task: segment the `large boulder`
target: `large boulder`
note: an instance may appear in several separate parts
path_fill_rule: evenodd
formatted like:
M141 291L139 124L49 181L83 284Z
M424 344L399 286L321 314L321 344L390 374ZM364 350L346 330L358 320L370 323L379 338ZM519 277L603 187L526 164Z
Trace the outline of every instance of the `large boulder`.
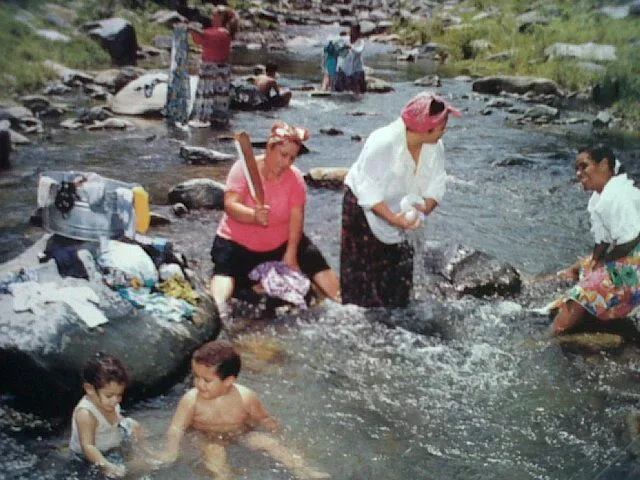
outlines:
M52 415L70 411L81 394L81 371L87 359L98 351L112 354L120 358L128 368L132 381L127 391L128 399L137 399L156 395L167 389L183 376L187 369L192 352L203 343L216 337L220 329L220 320L213 302L200 285L196 287L201 299L198 309L191 320L174 316L164 319L146 309L137 308L106 286L98 269L87 268L89 279L59 276L54 259L39 265L37 255L45 249L46 236L15 259L0 266L0 296L0 388L19 397L24 405ZM22 279L37 279L40 285L52 285L61 292L58 299L45 303L39 301L31 311L16 312L16 302L22 299L7 293L7 284L22 271ZM86 291L91 288L99 300L99 309L109 321L92 327L79 316L68 300L75 292Z
M521 76L517 76L496 75L481 78L474 81L471 89L475 92L489 94L499 94L503 92L520 94L524 94L530 92L537 94L548 94L561 95L560 89L556 83L551 80L544 78Z
M119 66L136 65L137 59L137 51L138 47L135 30L132 24L126 20L121 18L110 18L84 24L83 28L90 36L99 40L103 48L110 54L113 64Z
M199 209L204 208L222 210L224 207L224 197L225 185L212 179L204 178L196 178L181 183L175 186L169 191L168 196L169 203L174 204L179 203L183 204L189 209Z
M469 295L480 298L495 296L512 296L520 293L522 284L520 275L514 267L487 254L459 244L441 244L437 242L426 242L422 260L425 272L430 278L432 284L438 292L448 297L457 297L465 295Z

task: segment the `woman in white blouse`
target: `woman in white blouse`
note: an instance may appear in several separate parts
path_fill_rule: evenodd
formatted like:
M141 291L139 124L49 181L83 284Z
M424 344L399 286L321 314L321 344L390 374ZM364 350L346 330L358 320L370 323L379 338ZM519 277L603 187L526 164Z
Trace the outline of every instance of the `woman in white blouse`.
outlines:
M445 132L449 114L460 117L460 112L432 94L423 91L412 99L403 107L400 118L370 134L357 160L351 167L345 179L346 191L343 199L341 257L342 302L371 307L402 307L408 305L413 281L413 248L406 238L405 231L418 228L424 216L430 214L440 202L445 191L444 147L441 138Z
M580 150L575 163L577 177L585 190L593 192L587 207L591 220L591 229L595 242L592 254L558 274L579 281L559 303L559 310L553 324L553 330L557 335L577 325L590 315L604 321L624 317L640 304L640 191L626 174L622 173L620 164L610 149L601 145Z

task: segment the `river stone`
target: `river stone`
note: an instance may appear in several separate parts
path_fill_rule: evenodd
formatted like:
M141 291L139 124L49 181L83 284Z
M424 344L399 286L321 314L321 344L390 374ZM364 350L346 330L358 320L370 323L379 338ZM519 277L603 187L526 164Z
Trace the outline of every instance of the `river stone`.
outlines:
M520 275L513 266L499 261L493 257L483 252L457 244L446 245L429 241L425 245L422 259L425 273L435 279L440 278L447 282L438 282L438 288L448 296L454 296L471 295L475 297L514 295L520 293L522 284Z
M310 186L318 188L323 188L335 190L342 188L345 177L349 169L345 167L339 167L329 168L317 167L312 169L304 175L305 182Z
M173 204L178 203L182 203L189 209L209 208L221 210L224 208L224 197L225 185L219 182L206 178L198 178L189 180L177 185L170 190L168 196L169 203Z
M474 92L490 94L498 94L504 91L510 93L524 94L531 91L536 94L547 94L560 95L561 93L557 84L551 80L545 78L522 76L516 76L497 75L480 78L474 81L471 88Z
M216 164L222 162L231 162L236 160L237 156L234 154L230 154L203 147L184 145L180 148L180 156L185 159L188 163L196 165L203 165Z
M610 333L601 333L581 333L559 336L557 339L558 343L563 346L579 352L586 353L617 350L624 342L623 336Z
M131 376L131 383L127 391L127 398L138 399L156 395L164 391L185 374L192 352L203 343L216 337L220 329L220 320L213 302L201 286L197 287L203 301L193 320L167 321L134 307L105 285L95 265L86 269L90 272L89 280L69 277L60 278L54 260L44 264L38 264L37 254L43 251L48 236L44 237L18 257L0 266L0 280L23 267L28 272L38 272L40 282L54 281L60 287L90 287L100 299L100 308L109 322L90 329L66 304L59 302L48 303L42 306L44 314L36 315L30 311L18 313L13 310L13 295L0 292L0 357L2 361L0 381L4 391L15 394L26 408L36 408L46 414L59 415L61 411L69 412L82 393L81 372L86 360L100 350L115 355L125 363Z

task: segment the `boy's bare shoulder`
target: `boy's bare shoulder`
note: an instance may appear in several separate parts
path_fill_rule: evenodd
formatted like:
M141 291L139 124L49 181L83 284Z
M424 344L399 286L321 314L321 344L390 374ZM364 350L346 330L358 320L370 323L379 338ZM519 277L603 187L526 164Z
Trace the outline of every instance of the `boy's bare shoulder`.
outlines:
M234 385L237 391L242 398L244 402L249 402L257 400L257 395L255 391L250 388L240 384L236 383Z
M191 388L184 394L183 395L180 401L180 403L187 404L192 405L190 404L195 404L198 394L197 389L195 388Z

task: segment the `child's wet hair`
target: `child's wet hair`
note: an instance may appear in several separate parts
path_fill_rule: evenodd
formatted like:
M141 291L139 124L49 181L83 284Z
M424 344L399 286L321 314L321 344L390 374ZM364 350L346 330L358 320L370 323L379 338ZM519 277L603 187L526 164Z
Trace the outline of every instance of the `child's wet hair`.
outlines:
M125 366L119 359L111 355L106 354L102 352L98 352L88 360L83 370L83 381L90 384L97 390L101 389L110 382L114 382L125 386L129 384L130 378Z
M241 359L239 354L231 343L224 341L212 341L203 345L197 350L193 354L192 360L197 363L210 367L216 367L216 373L221 380L223 380L230 376L238 376L241 366Z

